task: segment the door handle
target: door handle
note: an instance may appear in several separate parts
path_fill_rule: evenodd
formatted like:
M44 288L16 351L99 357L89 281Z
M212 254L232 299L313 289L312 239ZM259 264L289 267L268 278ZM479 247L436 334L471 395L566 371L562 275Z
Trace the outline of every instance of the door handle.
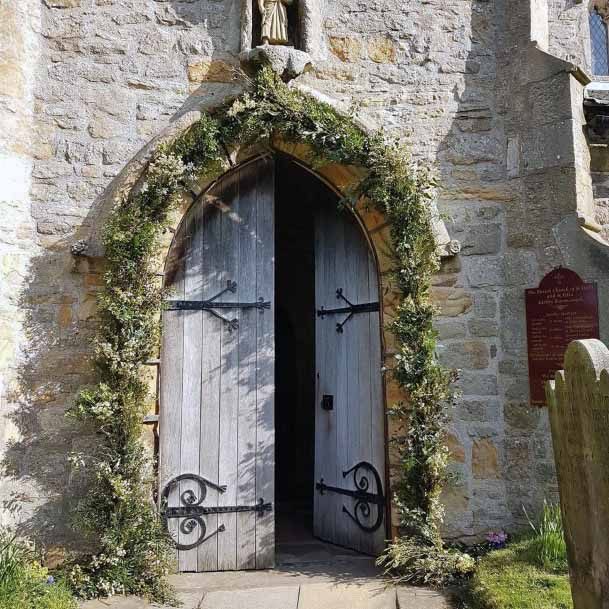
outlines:
M321 404L322 409L326 411L332 411L334 408L334 396L332 395L323 395L322 399Z

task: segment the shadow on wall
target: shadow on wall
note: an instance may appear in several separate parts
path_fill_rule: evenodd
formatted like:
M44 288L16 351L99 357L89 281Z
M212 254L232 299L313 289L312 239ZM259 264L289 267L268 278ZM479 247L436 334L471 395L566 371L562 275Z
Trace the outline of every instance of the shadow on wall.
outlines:
M71 403L79 386L91 378L90 346L95 326L90 319L96 286L82 287L82 276L74 273L74 261L69 252L70 243L64 241L54 244L53 250L32 259L27 279L18 302L24 312L23 329L26 343L20 346L23 356L18 376L18 390L7 396L9 420L16 432L16 439L8 441L2 462L3 473L8 477L0 506L17 525L17 531L45 545L68 545L73 536L70 526L71 502L82 493L82 481L75 477L68 462L69 452L83 449L94 440L65 417L66 406Z
M23 312L23 343L18 347L23 355L19 367L16 388L4 397L9 433L0 465L3 475L0 508L3 522L9 525L15 524L18 533L30 537L48 548L59 546L77 550L83 550L83 541L72 527L72 512L78 498L86 492L86 475L77 474L68 460L70 453L86 452L97 441L93 435L65 416L66 409L72 405L80 387L95 380L92 358L96 323L96 298L102 283L103 259L99 257L74 257L69 249L79 239L89 240L94 232L97 237L112 205L116 185L126 177L124 173L118 175L92 203L88 213L77 226L65 229L63 217L50 216L60 228L38 235L41 244L40 253L32 258L19 299L19 306ZM192 92L168 121L173 123L186 113L203 105L212 106L242 90L242 85L232 82L231 66L238 66L240 3L235 0L227 3L207 2L170 2L159 8L158 22L162 25L183 25L183 47L187 48L189 29L205 23L209 32L208 41L185 52L186 58L195 67L188 67ZM214 48L234 50L224 52L216 67L225 69L222 73L209 76L209 67L215 65ZM137 174L139 165L135 168L128 161L125 173ZM160 132L165 125L160 118L156 133ZM128 148L136 140L126 140L123 145ZM74 180L88 180L75 175Z
M446 505L446 534L451 537L483 537L489 530L518 530L527 526L523 505L531 515L540 509L544 497L555 500L557 493L547 412L529 407L524 289L538 285L542 266L549 260L558 266L562 261L550 230L551 218L563 213L560 209L546 210L544 196L535 202L548 176L534 176L527 186L520 172L519 143L531 120L531 94L521 81L522 60L529 41L528 18L529 3L500 0L494 3L471 2L471 36L465 35L464 44L470 46L466 59L455 70L464 74L453 90L457 106L452 125L438 151L441 173L440 212L449 216L447 227L452 238L459 240L463 249L458 257L445 261L434 291L442 312L438 320L441 359L447 365L461 369L460 388L462 395L453 414L449 443L453 457L450 468L456 475L444 494ZM515 146L516 158L508 158L509 141Z

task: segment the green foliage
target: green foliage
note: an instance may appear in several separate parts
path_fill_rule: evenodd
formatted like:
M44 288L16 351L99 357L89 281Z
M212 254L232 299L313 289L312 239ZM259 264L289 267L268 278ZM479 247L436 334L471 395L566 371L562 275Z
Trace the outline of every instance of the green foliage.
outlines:
M531 538L510 546L506 549L492 552L482 558L472 579L463 604L464 609L573 609L568 576L565 569L560 573L549 571L539 566L536 560L531 558L535 555L535 539Z
M61 581L55 581L39 563L33 550L23 543L18 541L6 531L0 530L0 609L76 609L76 602L67 586Z
M527 513L527 518L534 534L530 542L531 555L538 565L550 571L564 572L568 568L566 546L560 504L549 504L544 500L543 510L538 525L533 523Z
M380 566L384 567L386 573L393 576L396 581L400 583L441 587L459 583L474 572L475 566L475 561L472 557L457 550L444 548L438 545L428 544L423 544L415 537L405 536L393 542L378 562Z
M78 519L84 532L99 543L99 551L86 563L72 569L72 582L81 595L88 597L116 592L141 593L162 601L168 592L161 580L168 567L168 544L148 497L150 486L140 441L140 421L147 391L140 377L140 366L159 346L159 315L164 294L153 268L161 236L178 191L194 178L216 171L231 149L256 143L272 146L273 137L310 146L313 165L334 162L362 167L366 174L342 204L366 200L384 214L391 224L396 280L404 298L392 325L400 346L393 374L408 393L408 403L393 405L393 413L401 420L403 433L395 442L401 458L401 481L396 490L404 531L439 557L443 550L437 526L442 516L438 499L445 476L447 453L443 441L451 375L437 364L434 355L435 342L428 293L431 276L438 266L429 209L435 186L427 172L411 163L405 150L396 142L388 142L382 133L371 136L364 133L350 116L341 116L334 109L286 86L270 69L262 69L250 84L250 90L212 116L205 115L172 143L162 146L148 168L142 186L114 208L103 233L108 265L100 303L101 324L96 346L99 385L82 392L71 414L92 426L102 439L96 455L74 457L75 462L86 463L94 478L92 490L79 506Z

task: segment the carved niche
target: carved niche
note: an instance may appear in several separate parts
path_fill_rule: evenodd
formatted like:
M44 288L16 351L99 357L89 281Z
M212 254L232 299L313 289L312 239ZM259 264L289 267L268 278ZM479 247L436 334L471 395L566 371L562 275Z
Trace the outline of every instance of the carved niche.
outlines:
M289 0L273 2L269 0L242 0L241 21L241 59L243 63L252 65L263 64L269 65L286 80L296 77L312 65L314 59L319 58L322 52L321 43L321 13L319 4L320 0ZM263 19L261 9L265 8L274 13L273 17L279 21L287 17L287 40L283 42L285 34L277 35L279 39L271 40L263 40ZM272 5L280 3L281 7Z

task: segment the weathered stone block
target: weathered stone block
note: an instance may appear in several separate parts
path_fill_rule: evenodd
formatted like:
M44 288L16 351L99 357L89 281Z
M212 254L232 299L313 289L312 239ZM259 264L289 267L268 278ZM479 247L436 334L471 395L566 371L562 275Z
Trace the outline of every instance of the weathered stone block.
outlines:
M494 318L497 313L497 300L495 294L490 292L476 291L474 294L474 313L477 318Z
M500 335L503 352L516 356L521 356L524 351L526 343L526 325L524 305L524 291L521 289L511 289L503 292L500 303Z
M502 228L500 224L483 224L475 226L471 226L460 239L462 247L461 254L465 256L488 254L498 254L501 248L502 232Z
M498 362L498 369L499 373L512 376L523 376L527 374L528 370L528 362L524 359L503 359Z
M472 470L474 478L481 479L491 479L499 477L498 451L494 443L490 439L482 438L484 439L475 440L472 447Z
M490 360L489 348L487 344L481 341L473 340L449 344L451 345L441 346L438 350L440 358L443 364L452 368L479 369L483 369L488 367Z
M461 371L459 375L459 380L457 384L464 395L494 396L498 394L498 384L496 375L490 374L483 374L466 371Z
M439 340L445 340L459 338L466 338L466 325L462 322L450 320L448 321L435 321L434 328L437 331Z
M466 486L462 484L454 484L449 486L442 492L441 501L450 515L446 515L447 523L450 529L455 529L458 535L463 529L463 515L461 512L465 511L468 507L470 500L469 494Z
M528 286L535 285L538 274L536 257L533 252L510 252L501 257L468 258L466 271L471 287L514 286L519 285Z
M507 480L519 481L531 478L533 473L532 464L533 460L532 453L532 442L530 438L516 437L506 437L504 441L504 456L505 462L504 471Z
M91 137L98 139L105 139L120 136L124 134L127 128L125 124L112 118L105 113L97 112L92 119L88 127L88 131Z
M468 322L469 330L472 336L481 337L497 337L499 330L498 324L495 320L473 319Z
M204 60L189 64L188 69L188 78L191 83L212 82L220 82L225 83L234 81L236 66L221 60Z
M451 460L460 463L464 463L466 459L465 448L456 435L452 433L448 433L445 439L446 445L450 453Z
M507 425L518 430L526 430L530 431L536 429L538 425L540 417L540 408L536 407L531 407L525 402L507 402L504 406L504 418Z
M499 405L497 401L487 399L483 400L461 399L456 408L456 415L461 421L482 422L490 422L499 420Z
M505 385L505 395L508 400L511 400L524 402L528 402L529 396L529 382L528 376L521 376L521 377L509 380Z
M446 316L455 317L466 312L472 307L473 301L472 297L461 288L433 287L431 291L432 300L439 309L441 314Z
M459 280L459 274L461 270L461 263L459 255L441 259L439 271L432 277L432 285L442 287L450 287L455 285Z
M355 62L360 59L362 52L362 42L357 38L348 37L330 36L329 39L329 43L331 52L342 61L347 62Z
M376 63L395 63L397 55L397 45L390 37L380 36L369 40L367 45L368 57Z

